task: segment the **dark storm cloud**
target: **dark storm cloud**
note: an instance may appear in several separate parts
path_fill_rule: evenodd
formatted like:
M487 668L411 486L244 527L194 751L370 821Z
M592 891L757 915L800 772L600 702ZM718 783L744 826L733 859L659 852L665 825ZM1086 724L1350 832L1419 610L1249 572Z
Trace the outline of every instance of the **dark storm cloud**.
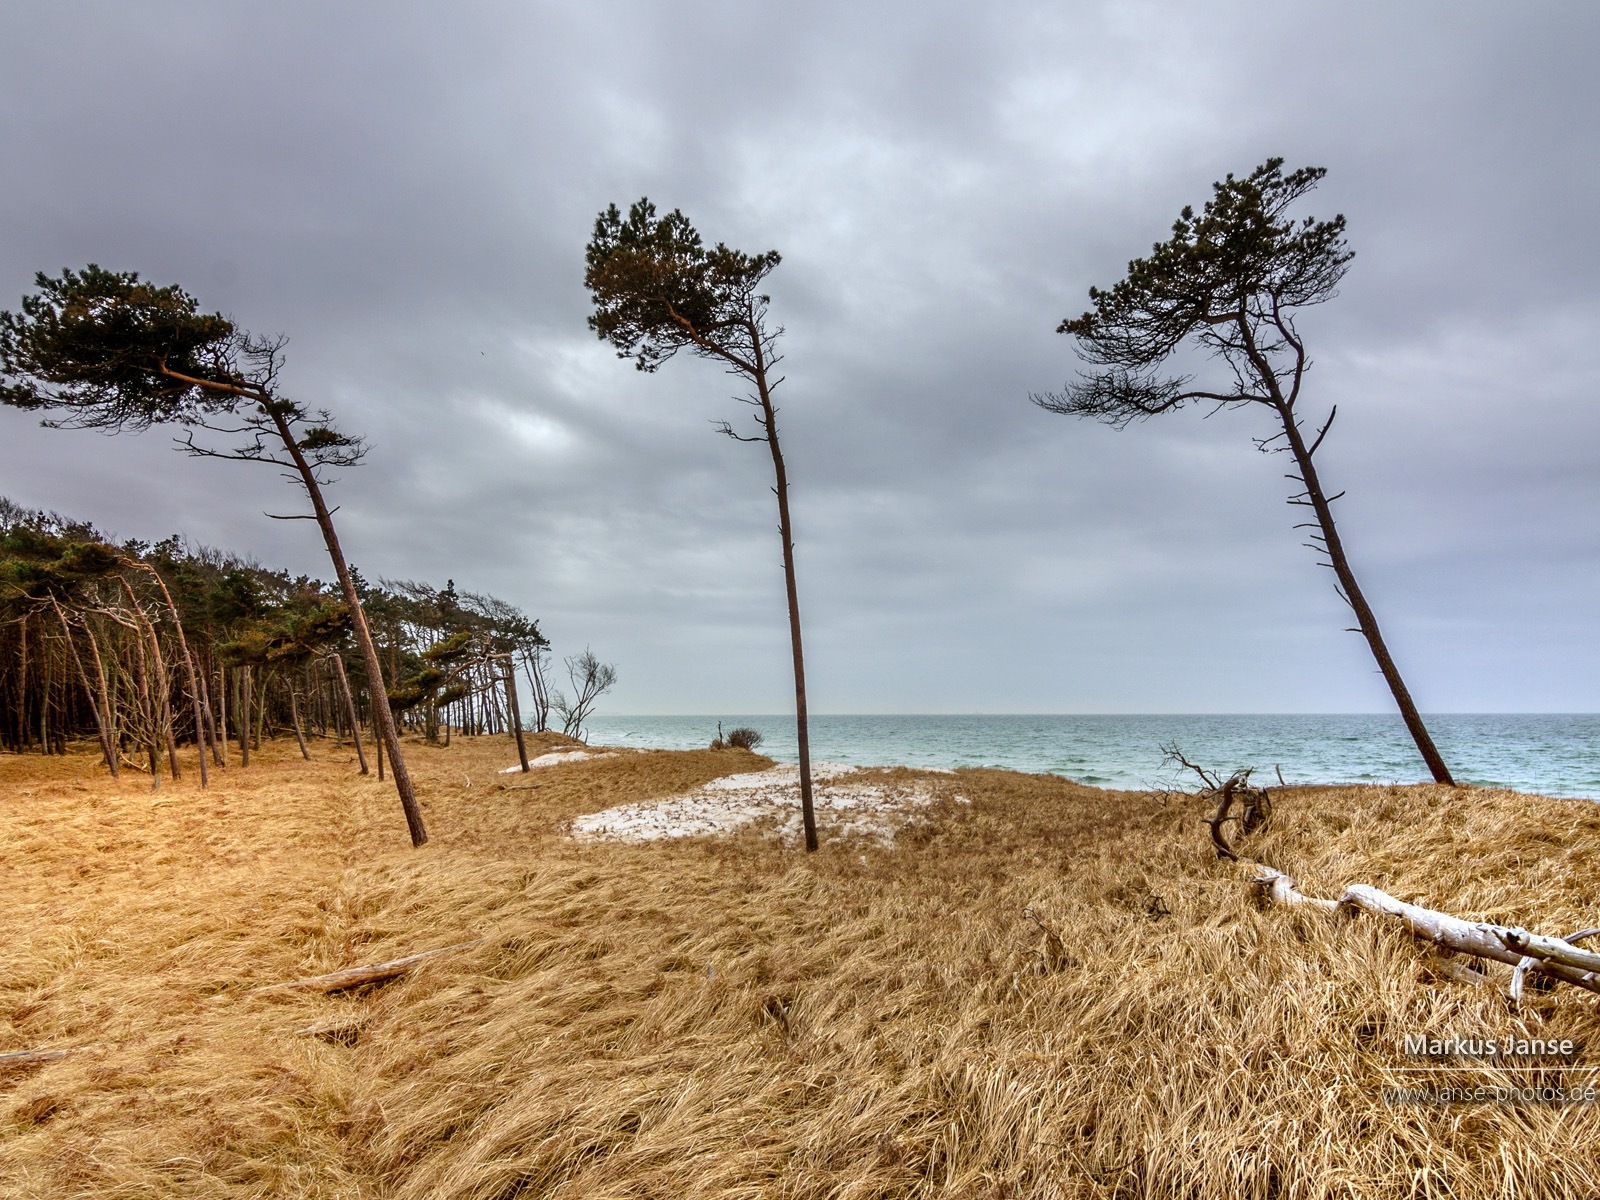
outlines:
M782 710L788 685L778 553L765 453L713 436L712 419L744 420L735 380L687 358L643 377L587 334L580 254L597 209L644 195L687 212L709 239L785 255L770 283L790 374L779 395L795 494L814 706L824 710L1382 710L1388 701L1328 582L1294 533L1281 460L1252 453L1249 438L1269 432L1248 413L1182 414L1117 433L1041 413L1025 396L1062 385L1075 363L1054 326L1165 234L1178 209L1273 153L1331 168L1306 211L1346 213L1357 258L1339 299L1304 320L1316 364L1312 399L1341 413L1325 452L1353 558L1425 709L1596 708L1600 506L1596 472L1600 238L1592 228L1600 166L1592 63L1600 20L1586 5L1197 6L1173 4L838 5L146 5L11 6L0 22L0 153L7 165L0 304L11 308L37 271L92 261L183 284L248 326L292 336L286 387L372 439L372 457L337 487L349 552L369 576L420 578L494 592L538 614L564 654L588 644L620 665L617 710ZM270 472L178 459L158 432L136 439L42 431L15 412L3 419L0 492L144 537L173 531L326 575L305 527L261 519L294 506L294 492Z

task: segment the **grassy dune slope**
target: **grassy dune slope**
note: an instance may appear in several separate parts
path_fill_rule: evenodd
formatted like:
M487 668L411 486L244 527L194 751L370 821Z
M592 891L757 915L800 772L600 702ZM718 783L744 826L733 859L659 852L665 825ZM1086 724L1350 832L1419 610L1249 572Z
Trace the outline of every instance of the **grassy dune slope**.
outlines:
M62 759L0 755L0 1051L79 1046L58 1062L0 1070L0 1194L8 1196L646 1197L1206 1197L1595 1196L1600 1105L1386 1106L1382 1088L1407 1084L1404 1034L1570 1037L1595 1044L1579 1061L1600 1061L1595 997L1563 988L1512 1011L1502 990L1443 981L1424 947L1381 923L1253 907L1236 869L1214 861L1192 805L995 771L924 777L953 798L923 811L892 848L834 841L809 858L750 834L640 845L573 843L563 832L573 815L683 789L766 761L741 752L639 753L505 777L509 743L485 739L410 753L435 841L411 851L394 794L324 743L310 765L280 744L201 794L189 778L153 796L137 779L105 780L87 752ZM1600 806L1503 793L1418 787L1280 791L1273 826L1247 848L1324 896L1360 880L1463 915L1567 932L1596 922ZM248 988L478 938L482 943L432 959L407 978L353 995L246 994ZM1466 1084L1531 1080L1476 1066L1451 1077Z

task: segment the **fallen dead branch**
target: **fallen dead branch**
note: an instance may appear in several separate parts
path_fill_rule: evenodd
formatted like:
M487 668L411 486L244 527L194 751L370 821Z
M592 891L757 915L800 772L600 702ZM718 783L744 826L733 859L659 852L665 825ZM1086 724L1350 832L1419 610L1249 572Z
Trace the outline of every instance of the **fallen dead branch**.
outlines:
M1470 922L1446 913L1406 902L1367 884L1350 885L1337 901L1300 894L1292 878L1277 870L1256 864L1251 880L1264 900L1284 904L1307 905L1328 912L1362 912L1397 920L1412 934L1458 954L1507 964L1515 968L1511 994L1520 1001L1523 977L1530 971L1600 994L1600 956L1572 943L1600 932L1589 928L1562 939L1487 922Z
M295 1035L301 1037L311 1037L331 1043L352 1046L358 1042L370 1023L370 1016L364 1013L336 1017L318 1021L294 1031Z
M482 943L484 937L471 940L381 963L344 969L326 974L251 988L244 995L256 995L287 991L312 991L326 993L341 991L383 982L403 975L422 962L447 953Z
M73 1051L69 1049L49 1049L12 1052L0 1054L0 1072L40 1065L67 1057Z

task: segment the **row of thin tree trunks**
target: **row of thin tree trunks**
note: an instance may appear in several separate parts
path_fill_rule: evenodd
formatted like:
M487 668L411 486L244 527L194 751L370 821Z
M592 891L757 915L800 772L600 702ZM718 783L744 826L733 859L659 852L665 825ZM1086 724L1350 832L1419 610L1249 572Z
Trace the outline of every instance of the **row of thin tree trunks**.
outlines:
M129 604L114 612L105 608L73 619L55 602L12 624L12 645L0 647L0 692L9 711L0 723L0 745L13 752L65 753L67 740L92 732L113 775L128 767L149 773L153 786L160 786L163 762L170 778L182 778L179 745L191 744L200 752L195 763L205 783L207 756L215 766L228 765L227 740L237 744L242 766L264 736L287 727L308 759L307 734L354 743L363 771L367 768L359 730L374 725L369 705L358 706L341 658L330 652L302 664L224 667L211 644L190 648L180 622L170 622L165 640L124 579ZM429 705L421 714L409 714L401 722L447 744L455 730L470 736L521 731L509 657L474 666L473 691L448 707Z

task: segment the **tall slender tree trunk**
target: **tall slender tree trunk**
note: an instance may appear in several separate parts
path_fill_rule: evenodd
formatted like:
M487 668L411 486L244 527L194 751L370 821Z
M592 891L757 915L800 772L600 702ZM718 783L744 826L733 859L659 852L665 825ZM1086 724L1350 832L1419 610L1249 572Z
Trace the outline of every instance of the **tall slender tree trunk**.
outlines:
M225 766L225 759L221 751L209 696L208 672L202 668L198 675L198 684L200 695L201 713L203 717L206 742L214 762L218 766Z
M174 731L174 719L171 705L170 684L154 624L143 609L126 577L119 574L117 578L127 597L138 627L149 641L153 668L155 695L158 704L160 727L167 751L171 778L176 782L181 778Z
M775 491L778 503L792 650L796 705L797 736L805 848L809 852L817 850L818 842L814 812L809 744L807 704L800 615L797 589L793 539L785 464L780 448L775 413L766 376L766 369L759 334L752 323L751 332L755 354L756 380L766 433L775 473Z
M151 791L160 789L159 753L157 743L159 721L158 708L153 701L149 684L149 674L146 664L146 651L142 632L136 624L133 631L135 674L135 680L141 701L140 705L145 725L145 740L151 778Z
M51 664L47 643L41 631L39 656L40 662L40 698L38 728L41 754L49 755L52 750L49 721L51 678Z
M72 638L70 626L63 611L52 595L50 601L60 623L72 659L94 715L98 738L107 764L113 776L118 775L116 759L99 698L91 685L76 645Z
M252 668L247 664L236 669L236 675L239 681L239 692L235 718L241 754L241 764L245 769L249 767L252 698Z
M346 709L353 742L362 775L370 774L361 739L360 722L342 659L336 651L329 654L334 670L334 675Z
M216 747L220 751L219 765L227 766L226 750L227 746L229 681L228 668L217 662L218 706L217 725L221 735L216 742Z
M311 759L302 730L297 693L294 680L291 674L287 682L290 697L291 721L298 746L304 760L311 761Z
M1314 465L1312 456L1288 405L1279 405L1278 409L1289 445L1310 504L1316 516L1323 544L1343 595L1356 617L1359 627L1395 700L1405 724L1436 783L1454 785L1454 780L1435 745L1387 648L1375 617L1358 584L1342 547L1329 502L1326 498Z
M37 734L40 752L48 756L52 751L52 740L50 726L50 703L52 664L45 632L41 628L39 636L39 700L37 712Z
M104 700L107 730L115 760L120 764L124 740L124 731L119 720L118 694L126 686L121 671L116 671L108 675L97 637L91 624L86 619L84 625L85 638L91 652L91 658L96 668L96 675ZM118 776L120 767L114 767L112 773ZM116 665L117 659L113 657L112 662Z
M510 723L514 732L522 772L526 773L530 770L521 718L514 671L511 654L506 654L504 664L504 682Z
M534 725L533 732L547 732L549 700L543 674L542 651L523 652L523 663L524 673L530 684L530 694L535 706L533 717Z
M170 593L158 570L149 564L135 563L129 563L147 572L155 581L161 593L176 632L191 698L196 741L199 754L200 783L203 790L208 786L208 773L206 759L206 732L202 709L201 690L194 664L179 615Z
M95 667L103 708L103 726L106 732L106 742L109 771L114 778L120 776L120 754L112 693L97 642L92 629L86 619L84 626L85 638L91 652L91 657Z
M425 844L428 836L401 750L393 716L386 702L386 689L378 651L313 468L303 454L281 409L270 403L262 403L261 408L272 420L301 477L350 613L356 641L361 650L374 696L374 707L383 741L387 747L397 789L413 846Z
M255 705L254 723L251 738L252 749L260 751L270 695L271 669L263 664L263 672L260 680L259 689L260 694Z
M27 718L28 701L27 680L28 661L27 618L23 617L18 625L19 647L19 663L17 676L15 722L18 753L25 752L31 739Z

